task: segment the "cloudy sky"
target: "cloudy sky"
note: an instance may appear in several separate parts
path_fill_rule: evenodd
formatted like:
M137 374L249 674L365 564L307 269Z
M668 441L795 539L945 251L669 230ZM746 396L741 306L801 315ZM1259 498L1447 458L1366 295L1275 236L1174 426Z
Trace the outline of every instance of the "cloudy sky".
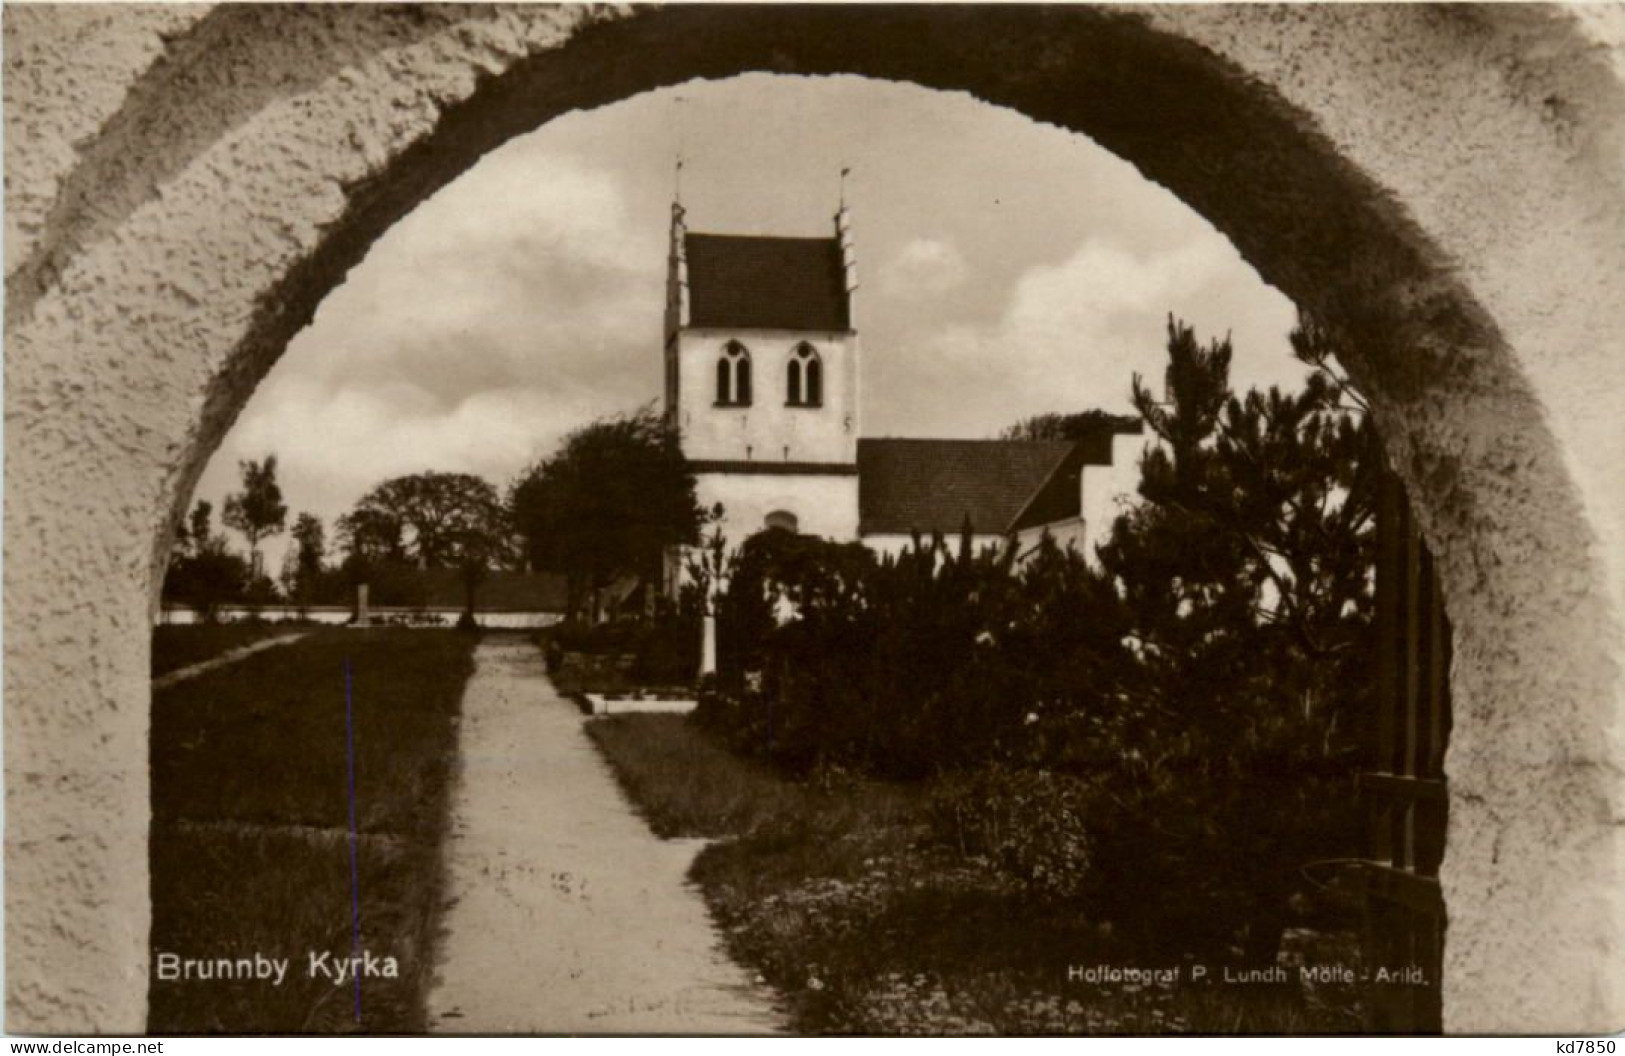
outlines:
M677 149L685 155L682 192L691 230L813 236L830 234L844 164L857 241L865 426L870 435L985 437L1032 413L1100 408L1126 412L1131 374L1160 378L1166 315L1172 311L1206 336L1233 335L1237 384L1295 384L1303 377L1285 342L1295 313L1202 218L1091 141L961 95L856 79L753 75L651 93L596 111L567 115L496 150L389 231L321 308L257 391L207 469L197 492L217 509L236 484L238 460L276 453L289 511L312 511L330 523L372 485L390 476L432 469L478 473L501 487L574 428L604 414L631 410L658 397L665 255ZM283 552L281 538L267 548L272 570Z

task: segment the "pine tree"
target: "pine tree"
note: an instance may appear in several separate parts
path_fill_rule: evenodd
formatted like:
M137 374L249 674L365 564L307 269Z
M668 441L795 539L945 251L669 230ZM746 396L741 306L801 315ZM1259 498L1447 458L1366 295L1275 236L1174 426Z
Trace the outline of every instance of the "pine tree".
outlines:
M1229 393L1230 342L1199 344L1190 328L1170 320L1165 398L1158 401L1136 377L1134 402L1160 443L1142 461L1141 503L1118 519L1099 553L1136 658L1138 684L1130 695L1143 704L1121 728L1126 752L1145 752L1165 778L1138 788L1140 813L1191 818L1174 843L1176 859L1208 862L1199 880L1209 897L1249 922L1248 955L1269 962L1284 921L1286 900L1304 861L1357 854L1359 817L1351 790L1366 709L1374 536L1375 439L1364 406L1338 370L1336 336L1305 319L1291 338L1297 357L1316 368L1302 392ZM1115 851L1131 857L1140 851L1132 838Z
M1199 345L1191 328L1169 319L1166 399L1158 400L1137 375L1133 384L1134 403L1160 442L1142 460L1141 504L1120 518L1100 555L1130 613L1142 655L1166 693L1204 686L1219 691L1238 680L1267 676L1294 687L1302 707L1329 715L1358 705L1371 606L1375 440L1363 403L1336 366L1336 339L1307 319L1292 334L1294 352L1315 369L1302 392L1258 391L1232 396L1228 378L1232 351L1228 339Z

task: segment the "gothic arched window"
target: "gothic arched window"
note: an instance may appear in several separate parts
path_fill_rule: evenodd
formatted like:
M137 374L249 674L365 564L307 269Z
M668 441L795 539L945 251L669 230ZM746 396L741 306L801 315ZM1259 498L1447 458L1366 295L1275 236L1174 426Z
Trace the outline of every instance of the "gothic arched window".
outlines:
M820 356L811 345L804 343L797 346L787 365L786 404L792 406L818 407L822 405L822 368Z
M751 402L751 364L748 350L739 342L728 342L716 366L716 404L724 406L748 406Z

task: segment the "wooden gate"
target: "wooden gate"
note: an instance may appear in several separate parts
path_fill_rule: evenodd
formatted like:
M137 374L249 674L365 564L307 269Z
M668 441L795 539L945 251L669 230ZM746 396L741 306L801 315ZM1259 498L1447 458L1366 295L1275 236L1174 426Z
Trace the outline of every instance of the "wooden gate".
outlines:
M1451 723L1449 684L1451 633L1432 557L1415 524L1402 484L1392 473L1384 473L1378 497L1378 551L1376 572L1377 712L1372 770L1361 776L1368 821L1369 859L1365 864L1364 968L1367 973L1366 1029L1380 1033L1437 1033L1440 1029L1440 977L1446 916L1437 874L1444 852L1448 799L1442 761ZM1388 980L1379 979L1379 969L1393 974Z

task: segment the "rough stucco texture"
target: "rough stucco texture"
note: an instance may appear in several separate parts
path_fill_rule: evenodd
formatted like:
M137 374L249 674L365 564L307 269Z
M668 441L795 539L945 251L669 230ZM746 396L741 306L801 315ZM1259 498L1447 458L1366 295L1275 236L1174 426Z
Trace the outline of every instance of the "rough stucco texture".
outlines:
M1625 1027L1620 889L1622 610L1625 605L1625 430L1617 415L1625 389L1625 142L1619 13L1519 7L800 8L231 6L219 8L6 8L6 279L5 679L7 1028L19 1032L139 1031L144 1023L147 956L147 626L175 516L238 409L322 296L388 225L495 145L556 115L690 78L743 72L856 73L963 91L1092 136L1206 215L1271 283L1358 339L1347 365L1367 393L1440 560L1456 635L1450 841L1443 876L1450 916L1444 986L1448 1030L1564 1032Z

